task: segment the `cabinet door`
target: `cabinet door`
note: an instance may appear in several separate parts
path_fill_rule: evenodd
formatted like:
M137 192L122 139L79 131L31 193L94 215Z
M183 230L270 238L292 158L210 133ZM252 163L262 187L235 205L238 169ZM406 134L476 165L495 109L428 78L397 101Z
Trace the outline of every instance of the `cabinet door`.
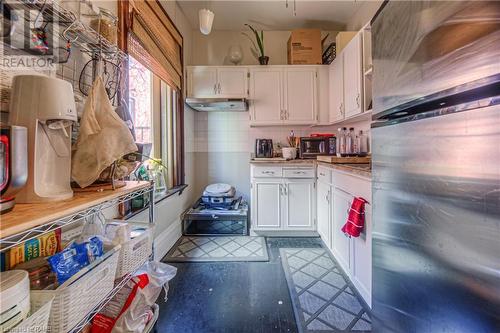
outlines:
M372 230L372 209L370 204L365 204L365 227L359 238L353 239L353 258L354 256L353 265L353 273L355 281L355 285L369 306L371 306L372 282L372 236L371 238Z
M282 197L282 186L281 182L253 182L252 199L252 228L257 229L278 229L281 227L282 211L281 213L282 207L281 203Z
M248 69L239 67L231 68L222 67L217 69L217 78L218 82L217 91L219 97L238 98L247 97L248 85L248 76L247 78Z
M342 267L346 272L350 272L351 250L351 239L344 235L341 229L346 222L347 221L348 213L353 197L344 191L333 186L333 200L332 213L333 217L332 230L332 251Z
M309 230L314 229L315 205L315 194L314 181L293 181L287 180L284 186L285 212L284 220L286 221L285 226L286 229L305 229Z
M344 86L345 96L344 100L345 104L345 117L347 118L358 114L362 112L362 98L361 94L362 90L362 43L361 34L357 34L349 43L343 51L344 57Z
M189 92L188 90L189 97L197 98L216 97L217 89L217 72L216 68L204 67L195 67L191 68L188 68L188 76Z
M344 119L344 78L343 71L344 53L340 53L337 57L330 65L330 122L335 122L340 121Z
M331 248L330 235L330 185L322 182L318 182L317 187L317 198L316 196L317 204L317 230L323 241L327 246L329 248Z
M283 99L283 68L270 68L260 69L256 68L251 70L250 75L250 97L251 125L281 125L283 120L282 119L283 109L282 105Z
M284 98L285 124L310 125L315 124L317 121L316 114L317 116L317 68L294 68L291 66L285 69L285 91Z

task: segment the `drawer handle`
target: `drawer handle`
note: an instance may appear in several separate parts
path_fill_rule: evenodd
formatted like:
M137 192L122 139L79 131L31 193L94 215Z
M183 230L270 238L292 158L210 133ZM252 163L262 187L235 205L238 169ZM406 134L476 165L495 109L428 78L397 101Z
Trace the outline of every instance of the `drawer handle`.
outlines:
M305 172L303 171L295 171L292 173L297 174L305 174Z
M320 172L320 176L325 176L325 174Z
M266 174L275 174L275 172L273 171L264 171L261 173Z

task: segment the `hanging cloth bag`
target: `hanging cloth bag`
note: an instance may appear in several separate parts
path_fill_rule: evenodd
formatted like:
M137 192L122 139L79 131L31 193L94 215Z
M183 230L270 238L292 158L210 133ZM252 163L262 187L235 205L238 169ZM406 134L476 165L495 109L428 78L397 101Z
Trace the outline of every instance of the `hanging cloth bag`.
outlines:
M72 178L82 188L89 186L97 180L102 171L112 164L115 161L127 154L134 152L138 150L133 137L125 123L114 111L103 84L102 80L99 76L94 82L85 104L83 114L81 120L79 134L77 140L73 148L74 150L72 158Z

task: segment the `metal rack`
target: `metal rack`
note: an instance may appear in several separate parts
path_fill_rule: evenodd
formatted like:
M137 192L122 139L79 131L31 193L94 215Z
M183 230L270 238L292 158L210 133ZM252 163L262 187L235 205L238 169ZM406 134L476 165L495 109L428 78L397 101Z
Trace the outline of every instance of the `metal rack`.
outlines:
M82 22L76 14L65 8L56 0L11 0L5 3L13 10L25 10L25 15L29 15L29 11L38 11L44 19L46 23L52 24L57 23L60 29L59 36L65 43L68 39L83 52L87 53L91 56L97 52L108 59L121 59L127 56L118 46L111 43L104 38L96 31ZM29 29L25 33L29 34ZM28 39L31 36L27 35Z
M150 201L149 215L150 223L153 223L154 217L153 205L154 199L154 187L152 184L151 187L141 189L124 195L114 199L108 200L98 205L80 211L42 225L29 229L17 234L0 239L0 252L3 252L11 248L51 231L83 220L96 214L105 209L110 208L124 202L149 193L149 203Z
M41 235L56 229L75 223L100 212L105 209L112 207L129 200L148 194L149 196L148 210L149 214L149 224L154 224L154 184L152 181L149 186L141 188L112 199L106 200L92 207L83 209L75 213L64 216L64 217L50 222L21 232L11 236L0 239L0 252L3 252L15 246ZM136 271L128 274L115 283L113 290L100 302L90 311L88 315L77 324L69 333L76 333L81 331L86 325L90 323L93 317L102 310L105 305L117 294L120 289L128 283L131 278L135 275ZM149 260L153 260L154 250L154 244L153 251Z

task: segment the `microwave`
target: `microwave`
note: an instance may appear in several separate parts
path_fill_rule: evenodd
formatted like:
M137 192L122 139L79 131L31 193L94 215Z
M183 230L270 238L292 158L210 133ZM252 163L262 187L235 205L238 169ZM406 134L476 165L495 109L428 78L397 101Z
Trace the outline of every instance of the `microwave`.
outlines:
M317 156L336 156L336 136L319 136L317 137L300 137L300 145L299 154L301 159L316 159Z

